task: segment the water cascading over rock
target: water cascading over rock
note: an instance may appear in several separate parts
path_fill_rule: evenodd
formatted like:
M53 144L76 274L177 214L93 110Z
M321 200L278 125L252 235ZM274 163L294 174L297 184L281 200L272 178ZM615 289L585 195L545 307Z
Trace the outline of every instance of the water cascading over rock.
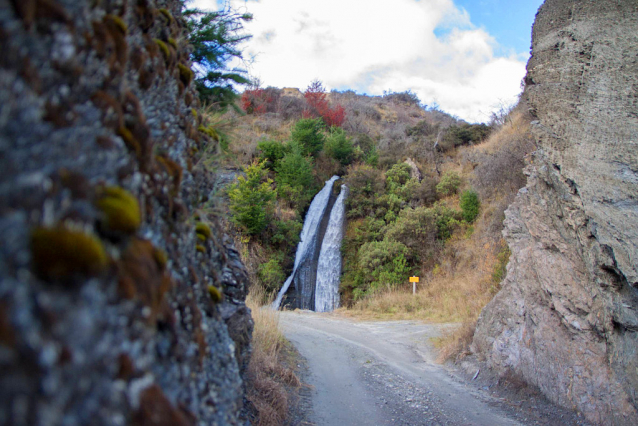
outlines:
M344 232L345 210L345 201L348 195L348 186L342 185L340 194L335 203L331 211L328 226L324 235L317 266L317 274L315 294L315 311L320 312L328 312L332 311L339 306L339 288L341 269L341 244Z
M333 184L339 177L334 175L325 185L323 189L314 197L307 213L300 237L300 241L297 249L293 271L284 284L273 303L273 308L277 310L293 282L296 298L294 306L303 309L312 309L314 305L314 285L316 280L318 253L320 242L320 231L322 220L329 210Z

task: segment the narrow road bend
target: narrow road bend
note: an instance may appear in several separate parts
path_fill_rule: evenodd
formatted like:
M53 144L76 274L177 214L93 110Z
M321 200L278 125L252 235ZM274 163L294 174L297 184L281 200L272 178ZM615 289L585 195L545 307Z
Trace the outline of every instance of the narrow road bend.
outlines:
M312 409L307 418L316 426L379 425L472 425L497 426L531 424L574 424L570 422L529 421L523 416L512 411L512 405L456 378L442 366L434 362L435 352L430 339L439 336L448 325L423 323L412 321L359 322L335 315L303 311L281 312L280 321L284 333L306 360L309 373L306 382L312 386Z

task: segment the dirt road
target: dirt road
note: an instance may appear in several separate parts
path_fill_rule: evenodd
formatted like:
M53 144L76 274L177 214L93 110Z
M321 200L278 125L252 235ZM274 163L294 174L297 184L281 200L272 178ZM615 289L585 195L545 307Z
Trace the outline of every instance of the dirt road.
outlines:
M283 332L306 360L309 373L306 381L312 386L311 401L312 408L306 417L315 425L487 425L491 426L533 424L583 424L572 419L571 415L556 408L545 408L530 418L529 412L518 412L512 403L478 388L474 383L465 382L434 362L435 352L430 339L439 335L446 326L409 321L375 322L359 322L329 314L296 311L280 313Z

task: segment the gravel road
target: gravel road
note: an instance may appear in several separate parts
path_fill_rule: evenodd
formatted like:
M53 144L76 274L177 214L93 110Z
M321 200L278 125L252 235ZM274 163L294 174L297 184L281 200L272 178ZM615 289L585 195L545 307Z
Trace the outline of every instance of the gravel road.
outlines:
M443 324L430 324L412 321L359 322L331 314L323 314L307 311L281 312L280 320L284 334L295 346L305 360L307 371L305 379L311 388L303 417L306 424L325 425L523 425L579 425L586 424L573 414L533 397L533 408L522 409L522 402L487 387L483 390L481 380L473 382L434 362L436 352L431 342L431 338L440 336L442 331L452 326Z

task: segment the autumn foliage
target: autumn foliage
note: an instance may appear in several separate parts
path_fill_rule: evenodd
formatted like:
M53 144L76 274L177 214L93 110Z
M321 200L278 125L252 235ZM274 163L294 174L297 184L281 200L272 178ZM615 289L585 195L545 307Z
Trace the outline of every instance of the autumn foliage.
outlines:
M325 89L320 81L314 80L304 92L305 104L302 116L305 118L321 118L327 127L341 127L344 122L346 114L345 109L342 105L338 104L333 107L330 106ZM271 88L264 89L257 87L245 90L241 98L241 108L248 114L263 114L267 112L278 112L278 104L279 100L275 93L277 89Z
M273 99L266 90L256 87L258 88L245 90L241 98L241 106L244 111L249 114L262 114L268 111L268 105L272 103Z
M325 89L319 80L314 80L308 87L304 93L304 97L307 103L307 107L304 111L304 118L317 118L321 117L326 125L329 127L341 127L345 119L345 109L340 105L331 108L328 102Z

